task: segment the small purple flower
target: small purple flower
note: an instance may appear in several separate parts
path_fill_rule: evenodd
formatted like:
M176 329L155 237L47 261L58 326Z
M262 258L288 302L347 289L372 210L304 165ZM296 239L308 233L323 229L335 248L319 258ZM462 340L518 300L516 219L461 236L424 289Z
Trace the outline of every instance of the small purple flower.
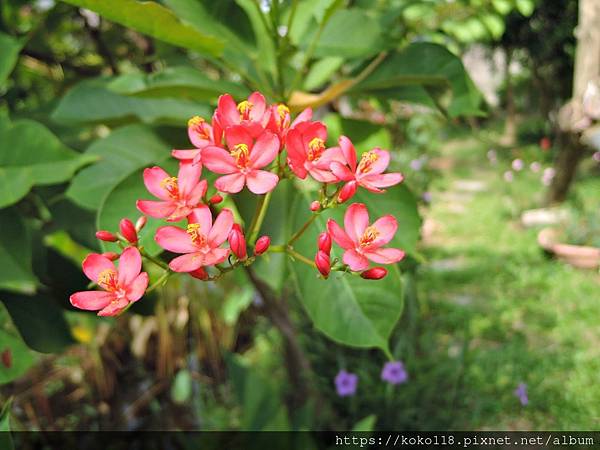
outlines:
M592 156L593 160L597 162L600 162L600 151L595 152Z
M506 171L505 173L504 171L503 177L506 182L511 183L514 179L514 175L512 171Z
M340 397L353 396L356 392L357 387L358 383L358 377L356 374L350 373L344 370L340 370L340 371L335 378L335 384L337 392Z
M520 159L517 159L513 160L511 165L513 170L517 171L521 171L522 170L524 166L524 162Z
M432 196L431 192L427 191L422 194L422 200L426 203L431 203L432 197Z
M541 169L541 165L539 162L535 161L530 164L530 170L535 173L538 173Z
M400 361L394 361L390 362L386 362L382 370L381 375L381 379L391 384L395 385L405 383L408 379L408 375L402 362Z
M522 406L526 406L529 402L527 392L527 384L523 383L519 383L517 387L514 392L515 395L519 400Z
M419 158L411 160L409 165L411 169L415 171L419 171L423 168L427 161L426 157L423 156Z
M542 178L542 182L545 186L549 186L555 176L555 169L553 168L545 168L543 172Z

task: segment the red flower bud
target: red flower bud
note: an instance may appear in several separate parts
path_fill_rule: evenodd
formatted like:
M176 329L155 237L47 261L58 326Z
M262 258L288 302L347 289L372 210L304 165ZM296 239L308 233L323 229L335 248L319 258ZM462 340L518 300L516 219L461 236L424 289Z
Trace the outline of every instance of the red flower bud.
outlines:
M545 151L549 150L551 147L551 142L549 138L547 137L543 137L540 141L540 147Z
M332 241L330 236L328 232L323 232L319 235L318 240L318 246L319 250L324 252L329 255L331 250L332 245Z
M315 263L317 268L322 275L327 278L331 270L330 257L329 255L321 250L319 250L315 257Z
M204 281L208 279L209 276L204 267L201 267L193 271L189 272L189 274L193 277Z
M351 181L347 183L346 183L341 190L338 196L338 201L339 203L343 203L353 197L356 192L357 188L357 184L356 181Z
M104 230L101 230L96 232L95 236L100 240L108 242L116 242L118 239L114 234L108 231Z
M117 253L113 252L106 252L101 255L113 261L117 260L119 257L119 255Z
M360 276L365 279L378 280L382 279L386 276L388 272L386 268L380 267L373 267L373 268L363 271Z
M310 210L314 212L319 211L321 207L320 202L316 200L310 204Z
M246 243L245 238L238 224L234 224L228 238L229 244L232 252L237 258L241 260L247 257Z
M128 219L125 218L120 221L119 225L120 231L123 236L128 241L133 244L137 243L138 239L136 229L133 223Z
M216 204L217 204L223 201L223 197L221 195L217 194L215 194L209 199L209 203L213 205Z
M12 366L12 354L11 349L7 348L2 352L1 356L1 360L3 365L9 370Z
M147 222L147 218L146 216L142 216L137 219L135 226L136 231L138 232L143 229Z
M265 235L265 236L260 237L256 242L254 252L257 256L262 254L266 251L267 251L269 247L271 242L270 237Z

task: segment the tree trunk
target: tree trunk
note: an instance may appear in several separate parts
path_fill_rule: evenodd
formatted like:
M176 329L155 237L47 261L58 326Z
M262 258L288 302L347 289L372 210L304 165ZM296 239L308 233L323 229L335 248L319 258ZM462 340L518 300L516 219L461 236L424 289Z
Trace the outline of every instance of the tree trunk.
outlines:
M505 50L506 57L505 68L506 96L506 117L504 133L501 139L502 145L509 146L515 146L517 131L516 116L516 110L514 98L514 89L513 82L510 70L512 59L513 50L510 47Z
M575 177L577 168L585 149L581 141L581 132L585 127L586 118L583 108L583 97L589 82L595 80L600 74L600 0L579 0L578 26L576 30L577 44L572 99L560 109L558 125L560 129L560 134L566 134L560 140L560 152L555 163L556 174L549 191L548 199L550 203L560 202L565 199L571 184Z

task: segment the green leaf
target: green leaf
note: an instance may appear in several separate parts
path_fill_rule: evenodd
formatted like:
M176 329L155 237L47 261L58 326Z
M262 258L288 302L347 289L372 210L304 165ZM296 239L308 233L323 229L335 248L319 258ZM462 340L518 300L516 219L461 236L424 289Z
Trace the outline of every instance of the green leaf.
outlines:
M215 102L221 94L228 93L237 98L248 97L249 91L238 84L221 80L213 80L197 70L190 67L171 67L160 72L146 73L135 73L122 75L113 79L107 86L110 90L119 94L148 98L168 97Z
M15 331L8 329L7 325L10 324L10 318L4 307L0 305L0 326L5 325L0 328L0 354L8 350L11 355L11 363L10 367L6 367L3 363L0 363L0 385L10 382L22 376L36 361L36 355L28 348L20 337ZM0 424L0 432L3 431L2 427ZM2 416L0 414L0 422Z
M0 270L0 289L23 293L33 293L38 282L32 272L31 250L31 239L25 223L19 214L14 210L9 208L0 210L0 261L2 261L2 270Z
M62 0L67 3L94 11L107 19L173 45L193 50L205 55L218 56L222 53L225 42L200 31L196 28L182 22L168 9L156 2L152 1L120 0Z
M428 43L412 43L402 50L391 54L364 80L352 88L350 92L359 93L370 93L376 95L388 95L393 92L393 88L408 86L421 86L431 88L450 87L452 96L446 108L448 114L452 117L471 115L480 115L481 94L476 89L459 58L440 45Z
M178 371L174 379L173 383L171 387L171 398L175 404L185 404L190 398L192 394L192 377L189 371L184 369Z
M66 321L60 308L55 304L51 298L44 294L29 296L0 292L0 299L4 304L10 315L15 326L28 347L39 352L46 353L58 352L74 342Z
M114 130L108 137L94 142L85 153L99 158L99 162L86 168L78 173L73 179L66 193L67 197L80 206L92 210L97 210L103 202L104 198L122 181L138 169L152 165L170 157L169 146L166 142L162 141L156 133L147 127L140 125L131 125ZM139 183L143 188L143 183L140 178ZM111 224L112 230L116 224Z
M328 280L318 279L316 269L299 262L289 262L296 291L309 316L317 328L334 341L350 346L363 347L377 347L389 354L388 339L401 314L403 306L402 285L399 268L395 265L388 266L388 275L382 280L375 281L363 279L356 275L333 272ZM365 194L361 192L353 201L362 202L368 205L371 223L383 214L393 214L399 220L399 230L388 246L401 248L412 252L418 231L419 220L414 199L408 200L409 193L402 185L390 189L386 195ZM322 212L314 223L294 245L295 249L305 256L312 258L316 251L317 234L326 229L326 221L330 217L343 224L344 207ZM306 192L299 192L291 206L293 227L298 230L308 217L308 207L314 195ZM332 258L341 258L342 252L336 246L332 251Z
M172 124L181 126L185 124L189 118L195 115L210 117L211 111L207 105L183 99L167 98L145 98L122 95L107 88L115 78L98 78L80 82L67 92L53 112L51 117L58 122L68 124L104 123L110 125L120 125L124 123L139 121L146 123Z
M522 15L526 17L530 16L533 12L535 8L535 2L532 0L516 0L516 5L518 10Z
M505 31L505 27L504 20L499 15L495 14L487 14L479 18L483 22L494 39L500 39Z
M260 64L268 73L273 74L275 73L275 47L273 42L273 38L269 31L265 26L265 24L261 18L262 13L258 8L258 4L253 0L236 0L236 3L242 8L243 8L250 20L255 37L260 58Z
M57 184L68 180L80 167L95 160L93 156L80 154L63 145L51 132L42 125L30 120L20 120L8 125L7 119L0 119L4 123L0 127L0 208L16 203L28 193L33 186Z
M371 17L366 11L357 9L343 9L334 13L331 17L323 30L316 47L315 52L315 56L321 57L328 56L335 56L349 58L365 57L376 53L380 51L382 46L380 28L376 20ZM349 30L360 30L360 32L349 32Z
M379 147L385 149L390 149L392 144L392 139L390 133L386 128L374 123L361 120L344 118L338 114L331 113L323 118L323 122L327 125L328 133L328 144L331 146L336 146L338 137L342 135L350 136L355 147L358 152L364 152L370 150L375 147Z
M18 59L18 56L23 44L23 42L8 35L0 32L0 86L2 86L12 71Z
M304 89L310 91L318 88L322 86L330 80L332 75L340 68L344 61L343 57L334 56L326 57L319 60L312 65L306 77L303 85Z
M373 414L365 417L359 421L353 426L352 431L355 432L372 432L374 428L377 418L378 417Z

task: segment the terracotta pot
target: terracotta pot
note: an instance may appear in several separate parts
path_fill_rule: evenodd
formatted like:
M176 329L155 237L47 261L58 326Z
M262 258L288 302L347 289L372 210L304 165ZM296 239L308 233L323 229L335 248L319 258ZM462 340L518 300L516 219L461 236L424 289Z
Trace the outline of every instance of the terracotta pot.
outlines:
M560 234L557 229L549 228L544 228L538 234L538 243L543 249L552 254L558 259L578 268L589 269L598 269L600 266L600 248L586 246L572 245L559 242L560 238Z

